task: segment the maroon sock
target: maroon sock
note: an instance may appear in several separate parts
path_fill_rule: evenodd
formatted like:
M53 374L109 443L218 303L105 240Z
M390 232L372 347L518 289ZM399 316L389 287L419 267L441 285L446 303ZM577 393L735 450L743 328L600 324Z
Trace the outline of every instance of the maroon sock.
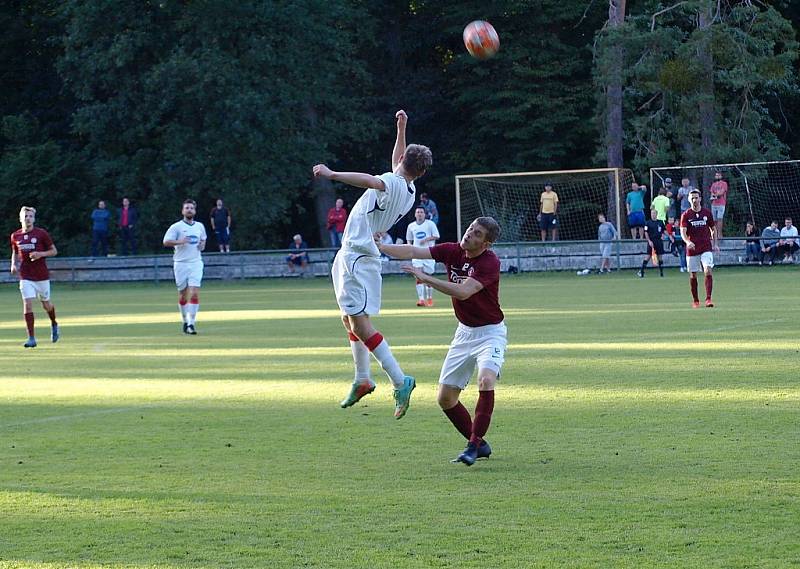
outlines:
M713 276L710 274L705 274L705 282L706 298L707 300L711 299L712 295L713 283Z
M470 440L471 443L479 444L488 430L490 423L494 405L494 390L489 391L480 391L475 413L475 418L473 422L473 428Z
M34 337L34 315L31 311L30 313L25 313L24 316L29 337Z
M473 426L472 419L468 411L460 401L453 408L443 410L444 413L460 433L467 439L469 439L472 433Z
M699 302L698 291L698 284L696 274L692 273L690 277L690 286L693 299L695 302Z
M55 309L54 307L47 311L47 312L50 318L52 325L57 325Z

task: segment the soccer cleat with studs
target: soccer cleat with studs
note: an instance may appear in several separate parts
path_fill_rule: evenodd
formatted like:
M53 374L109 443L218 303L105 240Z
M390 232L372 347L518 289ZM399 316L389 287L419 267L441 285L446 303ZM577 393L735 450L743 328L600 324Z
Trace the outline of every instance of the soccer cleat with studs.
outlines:
M394 390L395 408L394 417L399 420L405 415L410 404L411 392L416 388L415 379L410 376L405 376L403 387Z
M696 308L694 309L700 308L700 302L698 301L693 301L692 304L692 308Z
M345 408L350 407L359 401L364 397L374 392L376 385L372 380L359 380L352 383L350 391L345 399L340 402L340 407Z
M428 298L430 299L427 299L426 303L428 307L433 307L434 303L432 298Z
M713 308L714 306L714 304L711 298L707 298L705 302L705 306L708 308Z
M182 330L184 334L188 334L188 324L184 322L182 326Z
M37 342L34 336L30 336L26 342L23 346L26 348L34 348L37 346Z
M419 299L416 304L417 307L422 307L426 305L426 303L424 300L420 299Z
M186 329L186 333L190 335L197 335L197 332L194 326L195 325L189 324Z
M51 326L51 341L54 343L58 342L60 335L59 327L56 323Z
M457 458L452 462L460 462L468 466L472 466L476 462L477 458L478 448L476 444L472 442L468 442L467 446L463 452L459 454Z

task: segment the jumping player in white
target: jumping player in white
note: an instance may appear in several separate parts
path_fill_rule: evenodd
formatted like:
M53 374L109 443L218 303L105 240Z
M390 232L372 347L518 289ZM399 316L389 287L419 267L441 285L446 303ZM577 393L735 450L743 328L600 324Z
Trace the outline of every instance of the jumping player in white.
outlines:
M349 408L377 387L371 377L369 352L377 359L394 386L395 418L400 420L407 412L415 382L414 378L404 374L385 339L372 325L370 315L378 315L381 304L381 267L380 254L374 239L374 234L386 232L410 210L415 200L414 180L422 176L433 162L430 148L414 144L406 146L405 135L407 116L403 110L396 112L397 134L392 156L393 171L377 176L364 173L331 171L324 163L313 167L314 176L342 182L366 190L353 207L346 224L341 247L336 256L332 268L335 295L343 316L342 321L348 332L355 366L355 377L349 393L339 405Z
M193 335L197 334L195 327L196 316L199 309L199 290L202 284L203 270L203 263L201 253L205 248L207 237L206 230L201 222L195 221L196 209L196 201L188 199L183 202L182 211L183 219L170 226L164 236L162 244L166 247L174 247L173 267L176 285L179 292L179 307L182 317L184 334Z
M499 236L500 227L492 217L479 217L468 227L459 243L443 243L430 248L407 245L380 245L381 252L399 259L432 259L443 263L448 273L449 282L432 277L413 265L402 269L437 290L452 297L453 308L459 323L441 370L439 384L438 403L449 420L468 441L466 449L453 461L472 466L478 458L488 458L492 451L484 437L489 427L494 406L494 390L503 364L507 341L507 332L499 300L500 260L490 249ZM479 396L473 420L468 411L459 400L461 392L465 389L477 365L478 371L478 384Z
M419 205L415 210L415 221L409 224L406 234L406 239L407 243L417 247L430 247L434 245L436 241L440 236L437 226L432 220L426 218L425 208ZM417 280L416 287L418 297L417 306L433 306L432 287ZM427 275L432 275L435 270L435 261L432 260L412 259L412 265L421 268Z

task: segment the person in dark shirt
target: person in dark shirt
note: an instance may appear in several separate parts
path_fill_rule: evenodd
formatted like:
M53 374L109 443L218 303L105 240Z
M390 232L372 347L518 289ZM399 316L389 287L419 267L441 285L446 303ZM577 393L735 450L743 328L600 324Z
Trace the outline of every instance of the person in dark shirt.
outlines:
M225 253L230 253L230 237L231 215L229 209L225 207L222 198L216 200L216 206L211 210L210 217L211 226L216 235L219 251Z
M108 240L110 213L106 206L106 202L100 199L96 209L91 213L92 225L92 239L91 252L93 257L98 256L98 250L104 258L108 253Z
M135 228L138 223L138 213L135 207L132 206L129 198L125 197L122 201L122 207L119 211L119 221L122 253L123 257L129 253L135 256L137 251L136 244Z
M663 244L663 237L666 231L666 226L663 220L658 219L658 212L654 209L650 209L651 218L645 222L645 237L647 241L647 251L642 263L641 269L638 272L638 277L643 278L648 262L652 257L654 264L658 265L660 277L664 277L663 270L663 255L664 251Z

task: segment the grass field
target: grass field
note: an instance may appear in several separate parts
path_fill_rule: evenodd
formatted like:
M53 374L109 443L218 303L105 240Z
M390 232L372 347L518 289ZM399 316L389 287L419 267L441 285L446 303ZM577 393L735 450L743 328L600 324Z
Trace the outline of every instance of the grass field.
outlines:
M71 286L55 283L53 292L62 327L62 342L49 344L45 314L37 307L40 347L27 351L17 289L7 285L0 293L0 568L181 567L355 568L686 567L800 567L800 409L797 269L772 269L721 269L716 273L715 309L691 310L685 275L636 279L630 273L580 278L570 274L504 276L501 293L509 330L509 349L489 435L495 455L470 467L449 463L464 443L435 404L436 380L455 324L449 303L439 294L435 309L417 309L411 278L389 278L384 285L384 312L375 320L405 369L419 381L408 416L395 422L389 383L374 364L379 390L351 410L337 407L352 378L352 361L327 280L208 283L203 290L197 337L182 336L172 287L147 285ZM462 398L471 410L477 397L473 384Z

